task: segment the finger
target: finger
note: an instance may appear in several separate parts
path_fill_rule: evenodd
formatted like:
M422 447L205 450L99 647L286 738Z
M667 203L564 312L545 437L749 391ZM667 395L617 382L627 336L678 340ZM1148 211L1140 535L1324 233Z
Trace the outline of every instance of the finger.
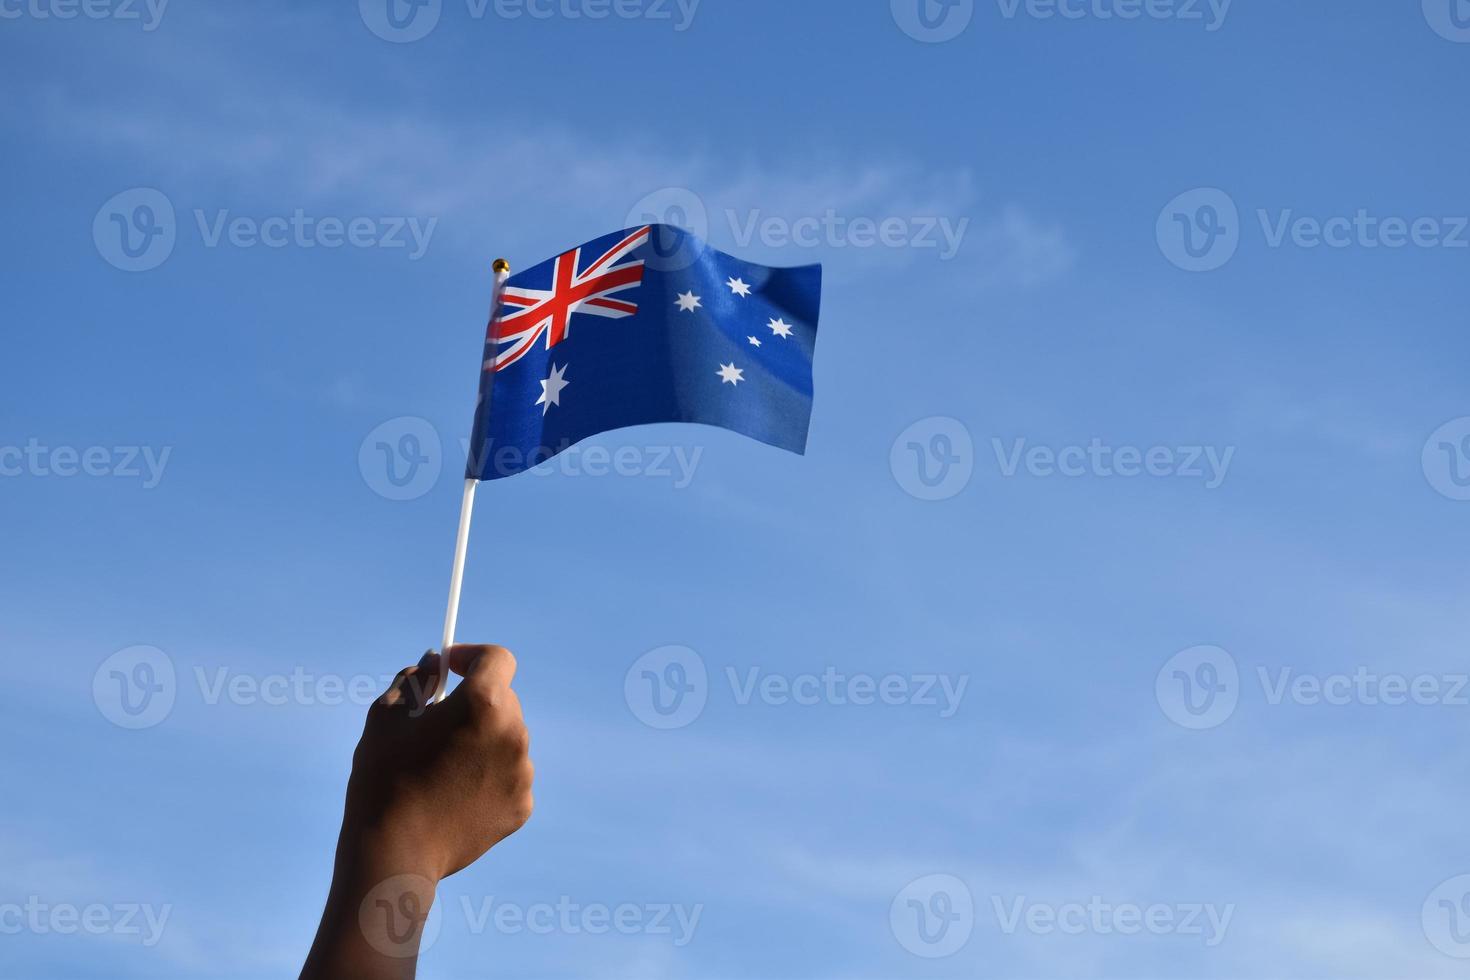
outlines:
M489 708L498 714L512 706L518 711L519 703L510 687L516 668L515 658L507 649L498 646L455 646L450 649L450 668L463 676L464 680L450 696L449 700L473 708Z
M405 668L395 676L387 691L376 702L383 707L403 709L413 712L420 710L431 700L439 682L440 656L431 650L426 652L417 665Z
M481 683L489 683L502 688L509 686L516 671L516 659L507 648L495 645L456 645L448 648L450 670L468 680L481 677Z

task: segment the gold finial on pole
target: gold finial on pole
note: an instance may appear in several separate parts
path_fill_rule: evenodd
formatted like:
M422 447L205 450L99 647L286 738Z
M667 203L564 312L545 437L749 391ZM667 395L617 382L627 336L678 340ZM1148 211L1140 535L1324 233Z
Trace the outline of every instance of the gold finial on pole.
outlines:
M511 270L510 264L503 258L497 258L492 265L492 270L496 273L509 273Z

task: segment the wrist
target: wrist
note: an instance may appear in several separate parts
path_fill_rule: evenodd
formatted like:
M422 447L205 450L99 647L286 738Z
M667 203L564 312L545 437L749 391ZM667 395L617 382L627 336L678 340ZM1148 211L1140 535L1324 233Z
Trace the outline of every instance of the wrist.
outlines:
M428 917L440 878L439 863L405 842L421 838L344 822L337 850L336 863L323 919L303 977L412 978L420 947L436 937L437 929Z

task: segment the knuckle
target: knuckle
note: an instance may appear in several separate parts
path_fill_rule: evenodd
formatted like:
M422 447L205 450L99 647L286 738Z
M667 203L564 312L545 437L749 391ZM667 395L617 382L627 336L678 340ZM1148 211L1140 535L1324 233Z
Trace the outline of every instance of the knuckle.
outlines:
M498 707L501 700L501 693L491 686L479 683L472 683L465 686L465 695L471 706L478 712L484 714L493 714Z
M518 722L505 727L500 736L500 742L509 751L522 758L527 758L530 744L530 733L525 724Z
M499 667L513 670L517 665L517 659L509 649L498 645L492 645L487 648L485 656L486 661Z
M517 797L511 809L511 815L517 829L524 826L529 820L534 810L534 796L529 790Z

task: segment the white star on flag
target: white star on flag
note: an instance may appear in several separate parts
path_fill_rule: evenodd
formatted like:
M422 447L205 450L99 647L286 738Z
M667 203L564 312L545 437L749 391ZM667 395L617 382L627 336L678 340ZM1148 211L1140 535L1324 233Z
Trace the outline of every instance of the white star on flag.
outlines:
M542 389L542 393L535 404L543 405L543 417L547 414L551 406L560 404L559 398L562 390L570 384L564 377L567 366L558 367L553 363L551 374L549 378L540 382Z
M722 383L729 383L736 386L743 380L743 370L736 368L733 362L727 365L722 364L719 372L717 372L722 379Z
M727 283L733 294L745 297L750 296L750 286L739 278L730 278Z
M757 337L753 336L748 336L748 342L753 346L757 347L761 347L762 343Z
M772 319L768 325L775 335L785 338L790 338L792 335L791 325L785 323L783 319Z
M676 303L681 311L692 311L702 306L700 297L696 295L691 291L679 294Z

